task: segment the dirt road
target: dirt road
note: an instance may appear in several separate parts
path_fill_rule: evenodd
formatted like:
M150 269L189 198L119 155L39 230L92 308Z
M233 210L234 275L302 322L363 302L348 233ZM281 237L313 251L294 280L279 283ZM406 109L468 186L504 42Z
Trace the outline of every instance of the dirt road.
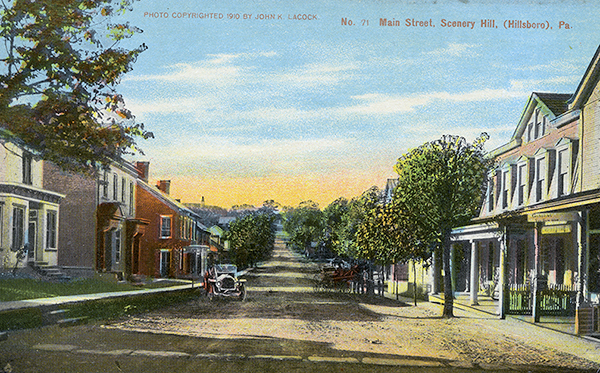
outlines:
M530 326L515 320L498 320L456 311L458 318L442 320L438 306L428 303L411 306L390 299L370 298L334 292L316 293L312 291L312 280L318 267L278 244L272 260L248 274L249 297L245 302L220 301L212 302L202 299L197 302L116 323L106 327L130 331L172 334L207 338L257 340L273 339L280 342L273 344L270 354L288 354L292 352L285 348L285 341L294 342L293 354L306 358L313 355L348 356L358 355L387 359L408 357L428 361L442 361L451 363L455 366L500 368L553 367L588 370L600 369L600 364L554 349L552 345L561 341L548 341L542 329L524 335L513 335L506 332ZM254 350L255 343L236 347L235 353L249 354L266 352ZM588 344L577 345L577 338L564 336L579 349L591 349ZM597 348L591 355L600 353Z
M312 280L318 267L289 251L279 242L272 260L261 265L247 275L249 293L246 301L228 300L209 300L199 295L197 300L125 319L63 328L53 326L11 333L8 339L0 342L0 372L180 372L342 372L346 373L387 372L429 372L444 373L505 371L534 372L596 372L600 367L600 345L571 336L559 334L515 320L504 320L456 311L457 319L441 319L439 306L424 302L415 307L392 299L361 296L336 292L314 293Z

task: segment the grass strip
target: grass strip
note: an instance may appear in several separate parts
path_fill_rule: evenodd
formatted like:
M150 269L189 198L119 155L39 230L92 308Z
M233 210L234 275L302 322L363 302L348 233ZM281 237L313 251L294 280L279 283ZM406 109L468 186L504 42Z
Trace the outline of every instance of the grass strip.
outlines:
M0 280L0 302L21 300L85 294L94 294L108 292L115 292L137 290L148 288L158 288L176 285L178 283L170 282L156 282L144 285L143 287L133 285L126 283L116 283L95 279L80 279L63 282L54 282L32 279L16 279L6 278Z
M67 304L59 308L68 310L67 314L69 318L76 318L85 317L88 321L114 319L147 312L166 307L179 303L188 301L199 296L199 289L195 288L147 294L132 295ZM49 312L49 308L45 311L38 307L19 309L0 312L0 331L5 331L40 327L44 325L44 312Z

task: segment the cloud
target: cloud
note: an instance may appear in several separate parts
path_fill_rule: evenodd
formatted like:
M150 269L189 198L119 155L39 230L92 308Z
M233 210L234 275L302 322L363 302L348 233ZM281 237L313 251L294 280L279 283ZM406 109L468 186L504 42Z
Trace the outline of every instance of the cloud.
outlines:
M450 43L447 48L442 48L427 52L425 52L426 55L438 57L438 58L445 57L476 57L480 55L476 51L472 50L480 46L474 44L454 43Z
M546 87L556 85L576 84L580 81L580 76L574 75L569 75L567 76L558 76L550 78L544 79L530 79L510 80L510 84L512 89L521 90L538 91L547 89ZM548 90L554 91L555 90L548 89Z
M207 55L207 59L192 63L179 63L170 65L163 67L170 72L159 74L130 75L123 79L123 82L144 82L151 81L181 84L196 84L200 83L211 84L218 86L229 84L233 82L242 75L253 68L241 66L233 64L237 61L246 61L258 58L270 58L278 55L274 52L260 52L258 53L222 54L211 54Z
M350 113L361 114L392 114L412 111L419 107L429 105L435 101L458 102L475 102L482 101L503 100L517 98L526 98L531 92L517 89L495 89L489 88L464 92L453 93L445 92L438 92L424 93L416 95L400 96L380 94L368 94L357 96L353 96L354 99L364 102L357 105L346 108L345 110Z
M326 63L311 63L282 74L274 76L274 81L286 85L291 84L296 86L305 87L332 85L337 84L344 80L348 79L352 76L352 72L358 70L359 66L354 63Z

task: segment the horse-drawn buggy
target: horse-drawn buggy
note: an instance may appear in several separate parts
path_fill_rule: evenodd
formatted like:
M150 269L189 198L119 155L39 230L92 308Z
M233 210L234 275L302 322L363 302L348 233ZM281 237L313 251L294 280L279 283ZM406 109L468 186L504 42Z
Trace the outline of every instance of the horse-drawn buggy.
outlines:
M359 265L329 264L321 267L320 271L315 278L314 285L314 290L317 291L333 290L344 291L352 291L352 283L357 281L362 274L362 270Z

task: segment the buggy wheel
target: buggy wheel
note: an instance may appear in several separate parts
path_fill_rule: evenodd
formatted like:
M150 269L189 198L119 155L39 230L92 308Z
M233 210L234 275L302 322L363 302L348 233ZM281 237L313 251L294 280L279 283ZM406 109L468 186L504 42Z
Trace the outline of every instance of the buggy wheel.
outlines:
M240 301L244 301L246 299L247 295L247 293L246 288L244 284L240 284L239 289L240 293L239 298Z

